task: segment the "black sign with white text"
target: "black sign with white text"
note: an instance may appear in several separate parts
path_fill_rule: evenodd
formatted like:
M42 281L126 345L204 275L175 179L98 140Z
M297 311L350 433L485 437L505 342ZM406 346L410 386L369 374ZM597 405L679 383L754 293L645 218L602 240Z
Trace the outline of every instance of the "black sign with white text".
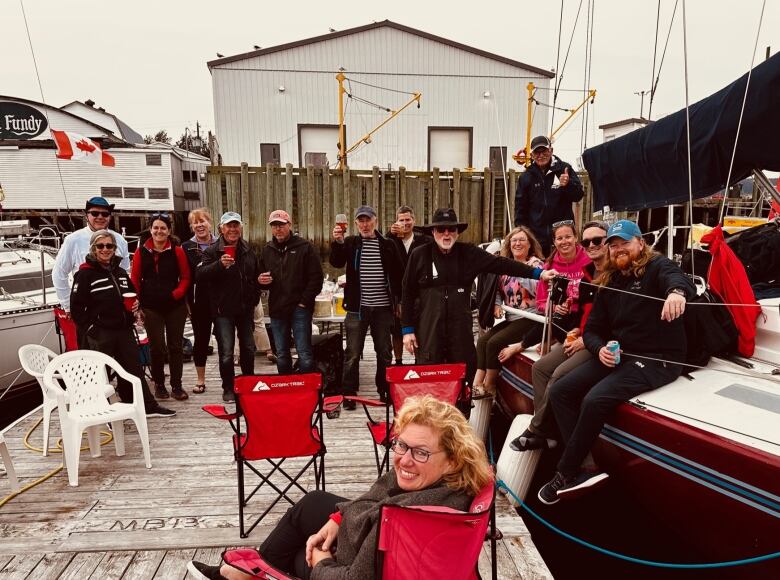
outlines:
M4 101L0 101L0 140L23 140L32 139L43 133L48 127L47 119L39 110L30 106L20 103Z

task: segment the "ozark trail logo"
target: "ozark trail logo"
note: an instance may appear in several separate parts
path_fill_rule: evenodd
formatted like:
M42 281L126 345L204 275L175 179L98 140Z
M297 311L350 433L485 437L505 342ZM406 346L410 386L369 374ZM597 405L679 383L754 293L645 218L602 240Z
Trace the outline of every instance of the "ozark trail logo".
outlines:
M25 104L6 101L0 101L0 140L27 140L41 135L48 127L47 118L37 109Z
M262 381L258 381L255 385L253 389L253 391L269 391L270 389L269 385L266 383Z
M405 375L404 380L416 379L420 378L420 376L416 371L412 370L411 370Z

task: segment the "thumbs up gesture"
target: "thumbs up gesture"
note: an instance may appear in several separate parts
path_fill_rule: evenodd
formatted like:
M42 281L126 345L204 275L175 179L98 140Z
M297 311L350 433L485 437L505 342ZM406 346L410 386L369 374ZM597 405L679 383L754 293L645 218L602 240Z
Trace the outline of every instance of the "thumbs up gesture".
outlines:
M568 171L568 167L564 168L564 172L560 175L559 179L559 183L560 187L566 187L569 183L570 179Z

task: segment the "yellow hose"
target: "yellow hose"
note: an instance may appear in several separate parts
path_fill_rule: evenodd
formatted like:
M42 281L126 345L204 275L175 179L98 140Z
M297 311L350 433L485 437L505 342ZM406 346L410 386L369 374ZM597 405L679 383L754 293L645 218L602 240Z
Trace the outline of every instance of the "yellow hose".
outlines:
M18 490L0 499L0 509L13 498L47 480L63 469L64 465L64 455L63 458L63 464L41 477L22 487ZM31 450L42 454L44 449L33 446L29 441L29 438L42 421L42 416L28 431L25 436L23 442L26 447ZM112 441L113 437L112 433L105 431L101 431L101 435L106 435L105 439L101 438L100 446L106 445ZM56 447L47 449L49 453L63 453L62 442L62 438L58 438ZM88 449L88 446L81 446L80 451Z

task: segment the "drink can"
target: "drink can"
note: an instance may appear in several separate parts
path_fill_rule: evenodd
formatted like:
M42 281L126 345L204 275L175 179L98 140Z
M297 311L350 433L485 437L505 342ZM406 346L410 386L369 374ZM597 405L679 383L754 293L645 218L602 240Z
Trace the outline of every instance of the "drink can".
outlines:
M620 363L620 345L618 341L612 340L606 344L607 349L611 352L615 354L615 361L616 365Z

